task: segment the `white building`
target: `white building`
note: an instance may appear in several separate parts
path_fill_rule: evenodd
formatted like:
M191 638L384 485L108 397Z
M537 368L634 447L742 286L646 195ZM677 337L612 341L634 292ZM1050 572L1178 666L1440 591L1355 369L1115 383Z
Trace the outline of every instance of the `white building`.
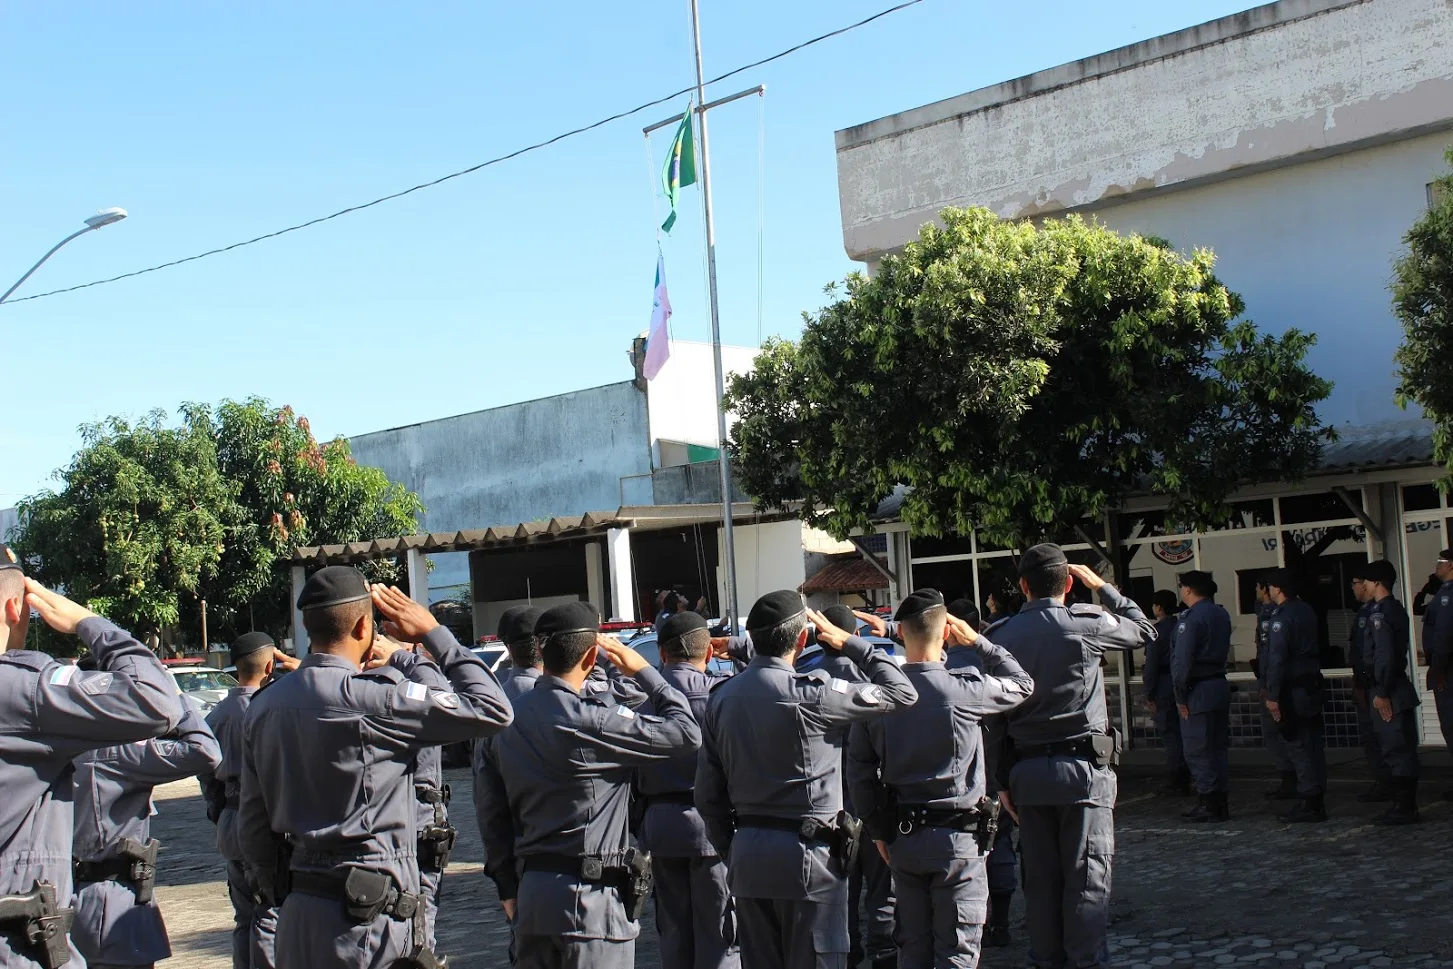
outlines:
M844 243L849 255L873 267L948 206L984 206L1006 218L1039 218L1077 211L1115 228L1165 237L1180 248L1214 248L1221 280L1246 299L1248 316L1273 333L1292 326L1319 335L1309 363L1336 387L1322 414L1343 433L1318 474L1300 485L1247 489L1234 527L1212 534L1179 534L1164 518L1165 501L1146 497L1089 530L1144 602L1156 588L1174 588L1176 571L1197 567L1214 573L1234 619L1237 669L1246 670L1254 646L1249 585L1261 568L1297 567L1324 622L1328 669L1338 670L1352 613L1346 571L1354 561L1387 556L1405 577L1403 601L1411 601L1449 537L1453 511L1430 484L1437 476L1427 424L1395 408L1393 353L1401 338L1387 286L1404 231L1425 211L1453 131L1453 7L1443 0L1283 0L1225 18L837 132L837 150ZM919 584L982 597L1011 575L1012 551L980 549L973 540L911 541L900 530L889 547L899 593ZM1328 715L1344 740L1350 709L1336 693ZM1232 729L1244 743L1253 740L1254 724L1243 709ZM1098 551L1082 541L1074 548L1083 561L1105 564ZM1436 724L1431 702L1425 702L1425 724ZM1424 739L1439 742L1435 725Z

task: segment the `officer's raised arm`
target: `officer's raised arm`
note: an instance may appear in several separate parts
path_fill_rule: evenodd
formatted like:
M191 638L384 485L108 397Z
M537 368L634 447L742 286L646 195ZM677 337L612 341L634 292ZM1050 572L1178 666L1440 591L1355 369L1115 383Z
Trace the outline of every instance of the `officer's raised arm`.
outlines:
M970 624L951 614L946 619L948 641L954 645L974 647L979 651L984 667L983 672L964 670L954 679L961 691L959 699L965 709L981 717L1004 713L1021 705L1034 691L1034 680L1010 653L974 630Z
M34 702L39 732L49 737L52 747L80 752L102 746L151 739L173 730L181 720L183 703L167 671L155 655L123 629L31 579L24 578L25 603L58 633L79 636L95 657L98 670L86 673L71 665L57 666L36 683Z
M626 676L633 678L651 702L654 715L638 714L629 706L618 702L614 707L602 708L598 715L600 732L594 740L622 765L662 760L700 747L701 733L685 696L669 684L639 653L610 636L600 635L596 645L610 662Z
M410 599L396 588L376 585L370 589L374 605L385 620L385 631L396 641L422 644L449 682L452 693L432 688L412 677L421 659L387 639L376 642L367 668L376 672L386 666L402 674L391 681L392 696L387 711L380 719L384 731L413 746L423 747L455 743L496 733L512 722L512 707L494 676L475 655L461 647L447 628L440 625L427 608Z
M1087 566L1072 563L1068 565L1068 573L1083 584L1089 591L1098 593L1102 606L1097 623L1083 636L1086 645L1103 650L1131 650L1143 648L1154 641L1156 633L1153 621L1146 616L1137 604Z
M176 732L141 743L134 743L120 748L116 759L130 778L154 786L214 771L221 762L221 750L217 739L198 711L188 707Z
M867 641L834 626L820 613L809 609L806 615L816 628L818 641L826 648L836 649L860 668L870 681L866 684L849 684L842 680L831 680L823 692L816 709L830 721L849 721L884 715L917 702L917 691L907 677L889 655L873 648Z

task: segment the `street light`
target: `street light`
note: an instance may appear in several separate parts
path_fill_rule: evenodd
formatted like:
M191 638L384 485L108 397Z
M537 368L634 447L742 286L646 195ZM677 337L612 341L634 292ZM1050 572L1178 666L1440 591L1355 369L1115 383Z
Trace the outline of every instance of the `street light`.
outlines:
M64 238L52 248L14 284L0 296L0 303L2 303L57 251L71 241L86 233L123 220L127 217L127 213L123 208L111 207L99 211L94 215L85 219L85 227Z

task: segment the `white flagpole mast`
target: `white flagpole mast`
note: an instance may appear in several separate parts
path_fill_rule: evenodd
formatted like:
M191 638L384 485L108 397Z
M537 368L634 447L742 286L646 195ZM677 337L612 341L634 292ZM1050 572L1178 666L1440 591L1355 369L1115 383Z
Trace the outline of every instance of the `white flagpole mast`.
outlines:
M726 414L723 407L724 387L724 371L719 316L718 287L715 257L715 240L709 172L709 156L705 91L700 32L698 0L690 1L697 84L695 104L699 120L700 152L698 161L704 214L708 270L708 279L718 425L719 471L722 505L725 564L725 604L729 609L729 618L734 623L742 617L739 607L732 505L732 482L727 444Z

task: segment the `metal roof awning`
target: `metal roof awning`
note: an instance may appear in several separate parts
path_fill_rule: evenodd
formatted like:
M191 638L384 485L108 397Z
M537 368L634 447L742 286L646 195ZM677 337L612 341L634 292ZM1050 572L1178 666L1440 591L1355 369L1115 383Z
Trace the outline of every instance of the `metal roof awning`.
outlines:
M591 537L617 529L654 530L693 525L721 523L720 505L694 505L624 506L612 512L591 512L578 516L561 516L542 520L474 529L296 548L287 561L291 565L355 564L366 561L404 556L411 550L427 553L471 551ZM750 503L734 503L732 511L734 523L747 524L784 520L794 516L787 512L758 513Z
M836 557L803 583L799 591L805 594L857 592L889 588L889 580L880 570L859 555Z

